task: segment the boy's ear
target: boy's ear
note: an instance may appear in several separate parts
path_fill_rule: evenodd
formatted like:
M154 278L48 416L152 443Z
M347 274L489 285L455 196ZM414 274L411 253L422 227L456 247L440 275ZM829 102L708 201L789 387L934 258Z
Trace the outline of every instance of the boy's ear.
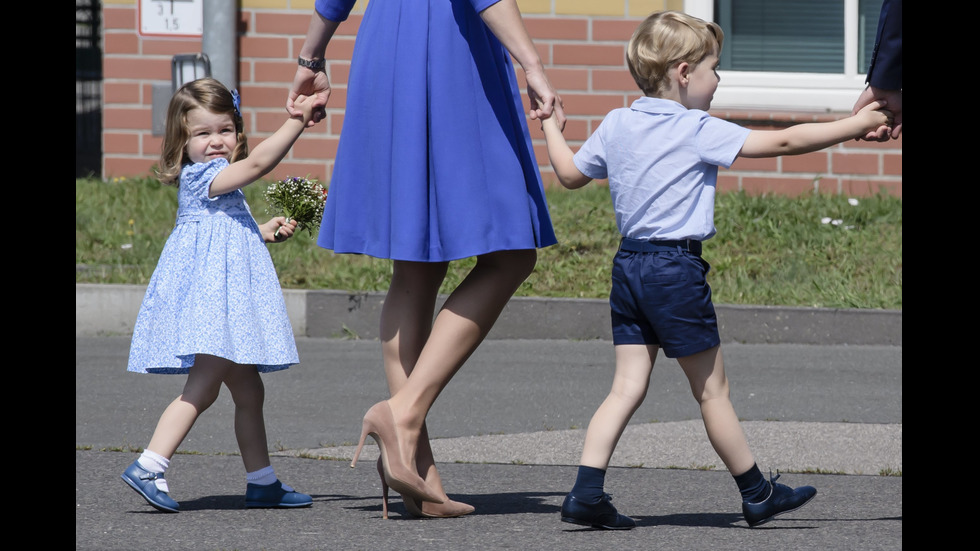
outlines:
M689 74L691 70L691 65L687 62L680 62L674 67L675 75L676 79L679 85L686 87L689 82Z

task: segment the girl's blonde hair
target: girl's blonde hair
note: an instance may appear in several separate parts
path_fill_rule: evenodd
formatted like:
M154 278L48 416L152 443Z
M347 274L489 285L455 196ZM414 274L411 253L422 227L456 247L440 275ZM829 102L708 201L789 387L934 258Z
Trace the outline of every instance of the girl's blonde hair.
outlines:
M186 146L190 138L186 115L193 109L201 108L215 114L227 114L231 116L237 130L237 144L229 162L235 162L248 156L247 139L243 130L243 121L232 94L223 84L212 78L203 78L186 83L176 91L170 101L166 118L166 127L161 156L156 174L161 183L168 185L179 185L179 178L182 166L191 162L186 152Z
M724 38L724 33L719 25L676 11L665 11L652 13L635 30L628 44L627 51L627 63L634 80L646 96L658 97L666 88L668 71L679 63L686 62L695 65L711 53L716 44L720 53Z

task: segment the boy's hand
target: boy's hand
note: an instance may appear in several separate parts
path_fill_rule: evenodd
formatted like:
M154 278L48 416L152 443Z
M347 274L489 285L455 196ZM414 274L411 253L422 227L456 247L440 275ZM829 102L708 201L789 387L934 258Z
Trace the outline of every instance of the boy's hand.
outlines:
M857 116L861 116L863 121L866 121L867 136L882 135L888 137L894 126L895 122L893 113L889 110L885 109L886 102L881 100L870 102L857 111Z

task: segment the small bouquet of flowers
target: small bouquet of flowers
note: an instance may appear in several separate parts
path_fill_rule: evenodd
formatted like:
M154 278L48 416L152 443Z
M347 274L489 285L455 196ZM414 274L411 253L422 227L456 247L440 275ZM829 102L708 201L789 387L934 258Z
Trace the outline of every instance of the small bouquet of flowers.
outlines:
M288 177L269 185L264 193L268 204L268 213L274 216L284 216L289 220L296 220L300 229L305 229L312 236L318 229L322 218L327 191L317 180L300 177Z

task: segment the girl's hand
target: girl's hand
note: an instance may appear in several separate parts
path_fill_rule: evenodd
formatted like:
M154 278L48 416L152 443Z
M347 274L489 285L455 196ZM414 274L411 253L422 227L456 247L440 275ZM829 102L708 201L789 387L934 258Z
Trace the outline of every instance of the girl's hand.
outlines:
M306 125L310 127L325 118L325 107L329 98L331 90L329 81L324 71L313 71L304 67L298 67L288 95L286 106L287 111L291 117L298 117L302 112L294 105L300 96L313 96L312 117Z
M293 117L302 120L307 127L311 126L316 123L315 116L315 106L316 100L315 96L298 95L293 104L293 110L298 111L298 115Z
M298 225L295 220L289 220L285 217L279 216L272 219L260 226L260 232L265 242L270 243L278 243L283 242L292 236L295 232Z

